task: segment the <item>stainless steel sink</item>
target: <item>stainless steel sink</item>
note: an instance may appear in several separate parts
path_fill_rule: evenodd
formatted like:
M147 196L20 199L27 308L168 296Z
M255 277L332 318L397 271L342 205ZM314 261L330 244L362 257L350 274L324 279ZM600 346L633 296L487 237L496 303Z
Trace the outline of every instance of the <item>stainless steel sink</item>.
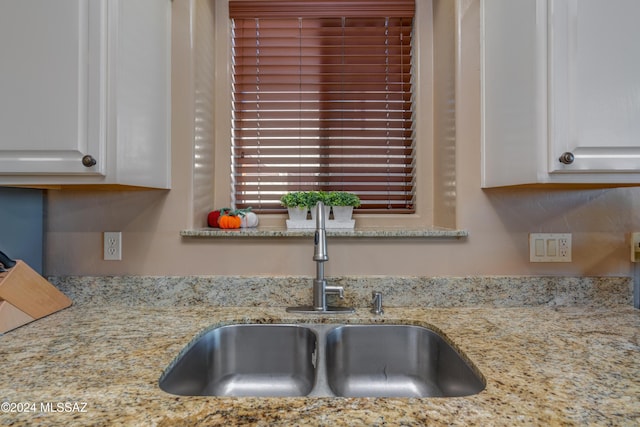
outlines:
M485 385L483 380L443 337L431 330L419 326L401 325L347 325L337 327L328 333L326 341L326 362L328 383L335 395L347 397L455 397L476 394L484 389Z
M310 393L315 381L315 357L317 338L311 329L292 325L265 325L240 324L220 327L209 331L197 339L162 377L159 384L164 391L177 395L250 396L304 396Z
M441 336L427 328L408 325L354 325L318 324L284 325L269 324L236 324L213 329L192 341L161 377L159 384L164 391L178 395L187 395L281 397L291 396L396 397L447 397L464 396L478 393L486 387L482 376Z

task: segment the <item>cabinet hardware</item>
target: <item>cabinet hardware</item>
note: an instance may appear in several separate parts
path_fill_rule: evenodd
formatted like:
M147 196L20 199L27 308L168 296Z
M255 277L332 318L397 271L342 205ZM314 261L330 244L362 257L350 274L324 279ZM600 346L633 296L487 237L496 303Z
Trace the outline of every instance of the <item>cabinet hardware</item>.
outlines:
M91 155L86 155L82 157L82 164L86 167L90 167L95 166L97 162L96 161Z
M570 152L565 152L560 156L559 161L562 163L568 165L573 163L575 159L574 155Z

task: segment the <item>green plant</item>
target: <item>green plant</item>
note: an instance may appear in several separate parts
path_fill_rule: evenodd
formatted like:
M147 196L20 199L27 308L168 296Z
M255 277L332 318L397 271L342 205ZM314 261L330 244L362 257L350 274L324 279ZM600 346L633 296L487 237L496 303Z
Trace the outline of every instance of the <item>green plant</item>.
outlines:
M327 193L323 191L310 191L305 193L305 206L312 208L316 206L317 202L321 201L326 204Z
M315 207L318 201L322 201L326 203L327 192L322 191L299 191L295 192L290 192L283 195L280 200L282 206L287 207L304 207L311 208Z
M351 206L356 207L360 206L360 199L356 194L347 192L335 191L327 193L325 203L330 206Z
M326 206L351 206L356 207L360 206L360 199L356 194L347 192L335 191L330 192L320 191L297 191L295 192L290 192L283 195L280 200L282 206L287 207L306 207L311 208L315 207L318 201L322 201Z
M307 207L307 198L305 192L290 192L283 195L280 200L282 206L289 208L290 207Z

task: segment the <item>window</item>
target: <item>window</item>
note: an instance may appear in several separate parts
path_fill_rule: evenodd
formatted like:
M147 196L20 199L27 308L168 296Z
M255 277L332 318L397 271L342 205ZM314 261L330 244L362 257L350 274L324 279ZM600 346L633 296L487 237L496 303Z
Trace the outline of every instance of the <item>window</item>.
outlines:
M358 194L363 202L360 210L369 213L413 213L416 181L412 84L412 41L414 1L356 0L347 1L229 1L229 15L232 20L233 89L232 98L232 197L237 208L252 206L256 212L270 213L280 211L279 198L288 191L329 190L351 191Z

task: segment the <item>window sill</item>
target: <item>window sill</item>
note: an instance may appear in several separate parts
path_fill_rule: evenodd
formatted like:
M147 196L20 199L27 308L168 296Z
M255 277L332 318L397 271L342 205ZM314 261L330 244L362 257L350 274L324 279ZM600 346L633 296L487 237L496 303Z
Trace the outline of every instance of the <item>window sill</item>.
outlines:
M468 237L468 231L461 229L427 228L414 229L400 228L382 228L358 228L346 230L328 229L326 231L327 236L332 237L365 238L410 238L459 239ZM182 230L179 234L183 237L196 238L265 237L269 238L282 237L305 237L314 235L315 230L311 229L299 230L301 229L288 229L285 227L259 227L257 228L229 229L221 229L207 228Z

